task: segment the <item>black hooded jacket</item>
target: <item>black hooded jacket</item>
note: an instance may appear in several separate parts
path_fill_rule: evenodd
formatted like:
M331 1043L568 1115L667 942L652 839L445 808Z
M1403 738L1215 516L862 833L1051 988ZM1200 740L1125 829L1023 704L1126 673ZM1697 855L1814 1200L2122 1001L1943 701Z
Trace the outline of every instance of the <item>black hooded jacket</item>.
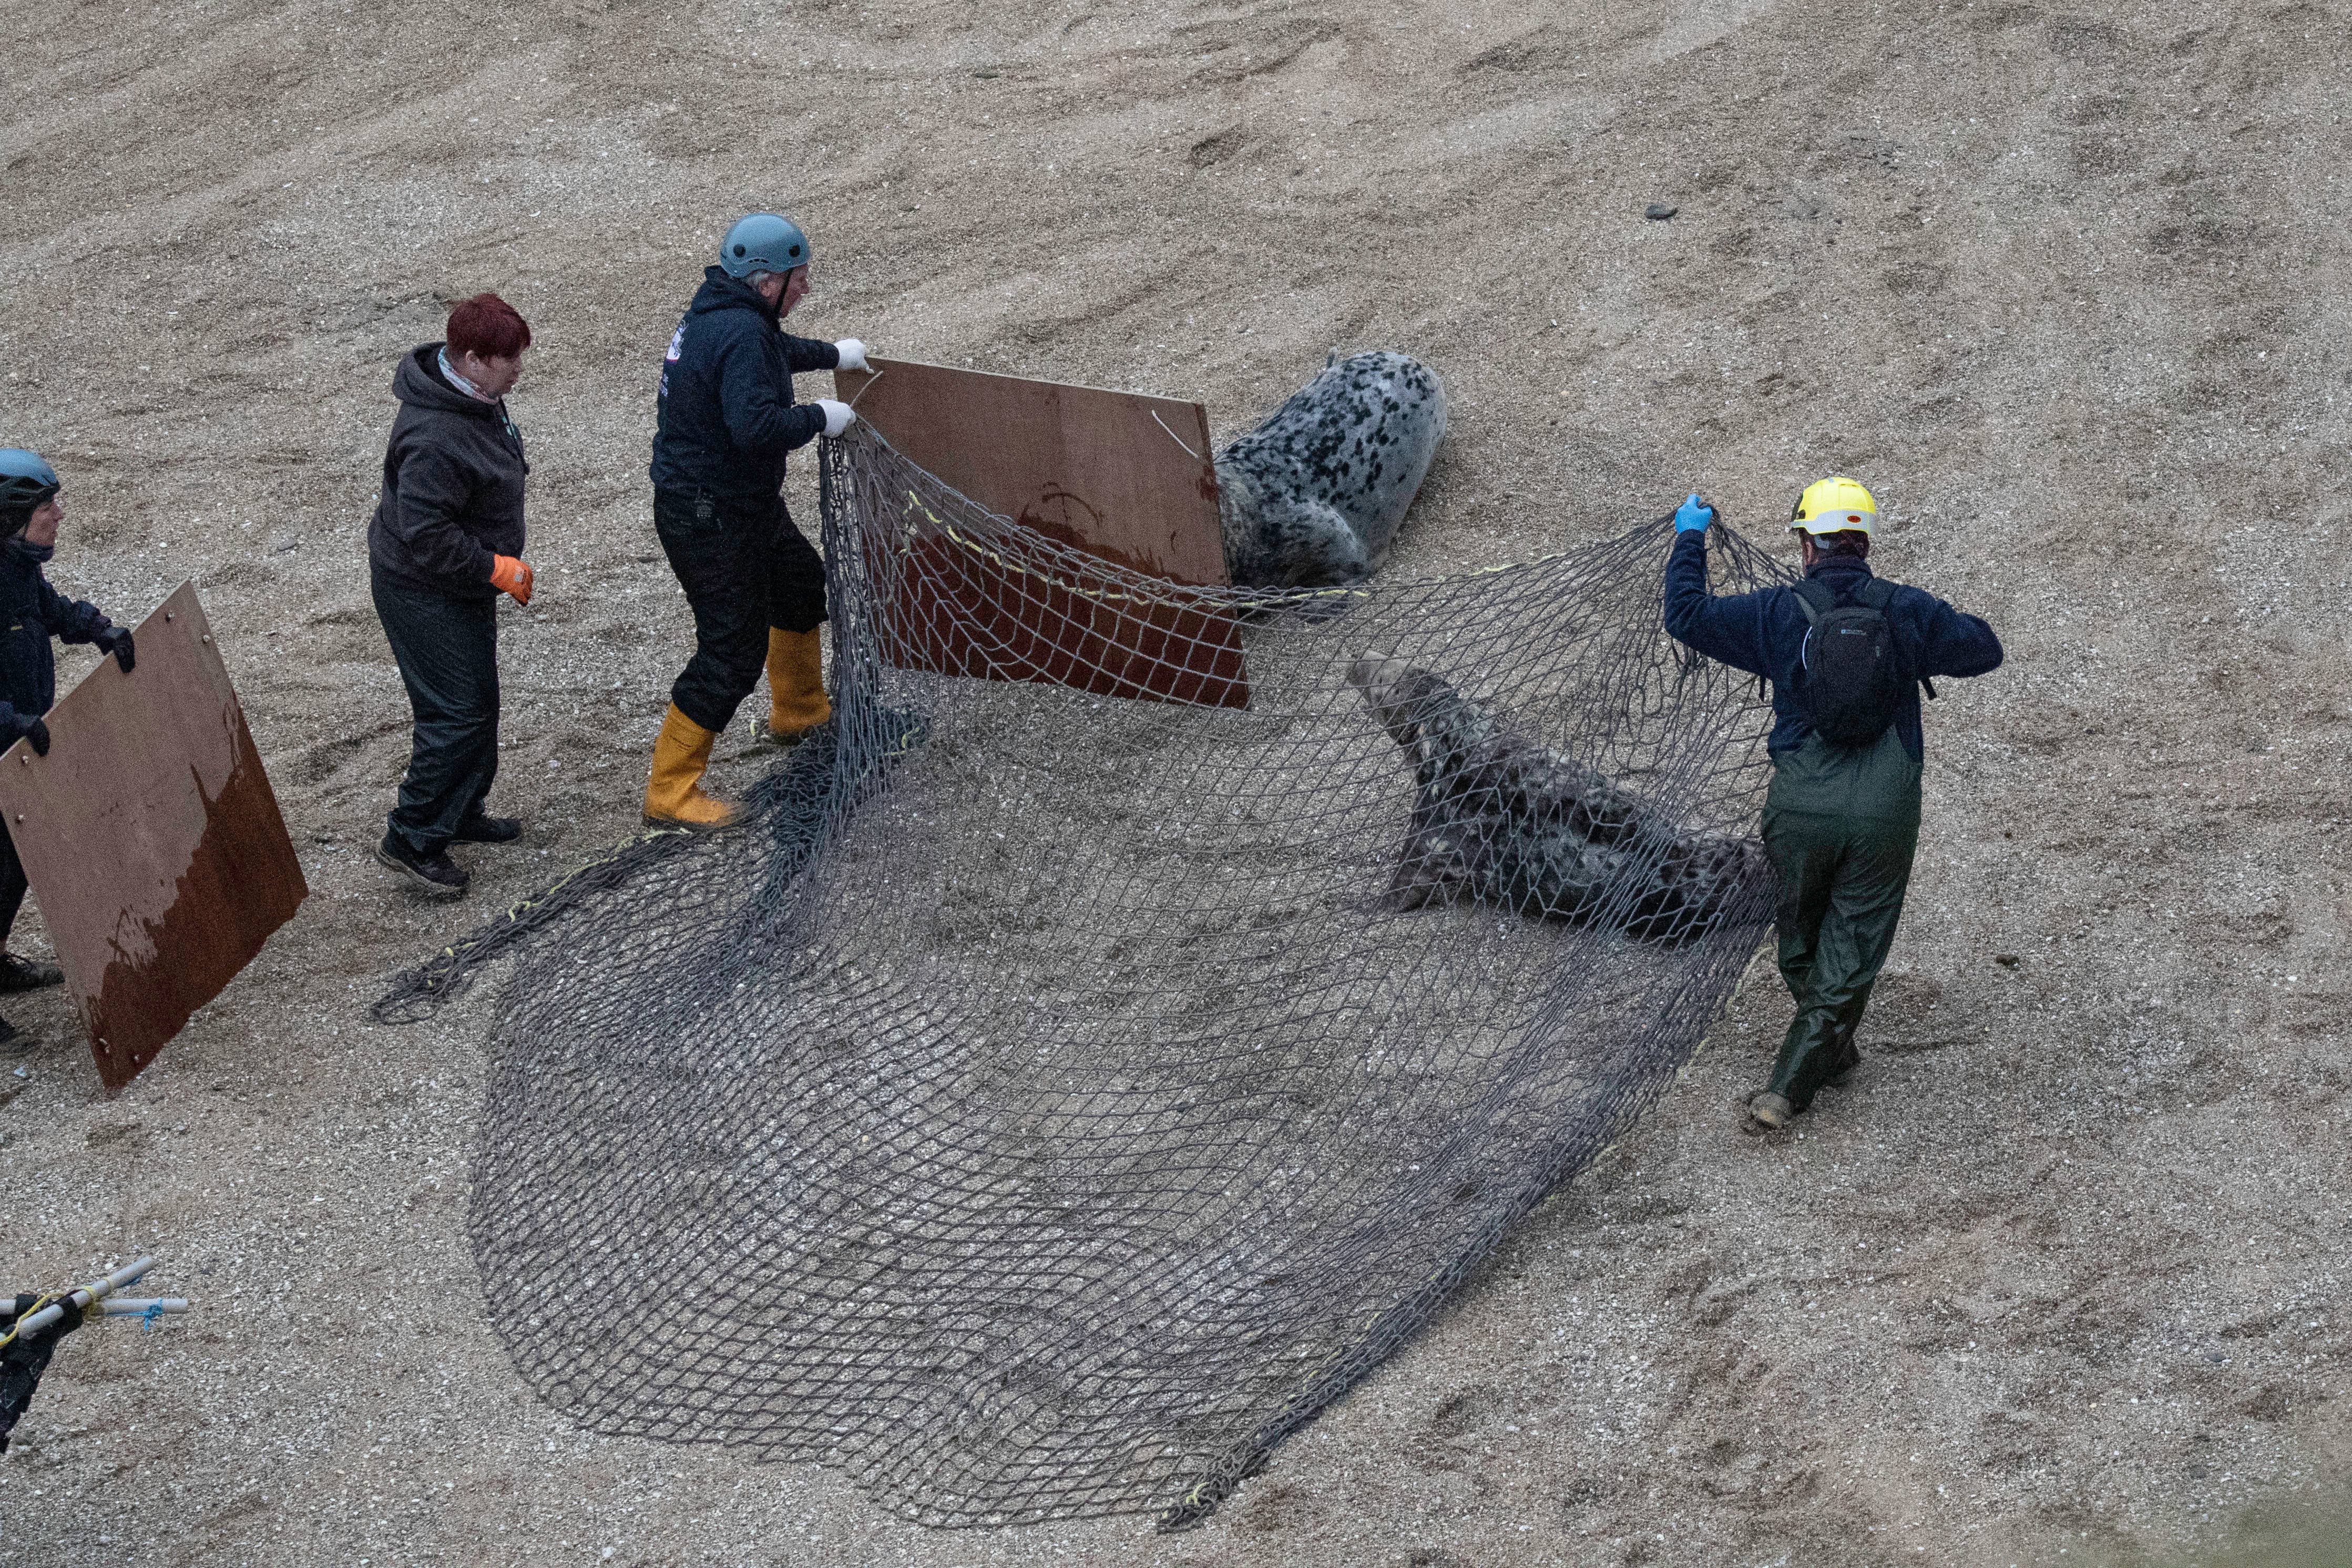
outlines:
M788 452L812 441L824 426L822 409L793 403L791 374L837 368L838 351L831 342L792 336L781 330L776 308L754 289L715 266L706 268L706 277L669 343L657 392L657 424L649 472L656 490L707 492L721 499L769 499L780 492Z
M461 599L489 601L498 594L490 580L495 556L520 557L525 543L524 495L528 467L520 436L501 402L486 403L450 385L437 368L442 344L430 342L404 356L394 375L394 391L401 404L389 440L378 507L369 528L369 553L373 563L394 577Z
M35 718L46 713L55 702L55 668L51 637L68 643L89 643L111 622L89 602L68 601L47 582L41 564L12 542L0 543L0 616L5 616L5 631L0 631L0 725L19 716Z

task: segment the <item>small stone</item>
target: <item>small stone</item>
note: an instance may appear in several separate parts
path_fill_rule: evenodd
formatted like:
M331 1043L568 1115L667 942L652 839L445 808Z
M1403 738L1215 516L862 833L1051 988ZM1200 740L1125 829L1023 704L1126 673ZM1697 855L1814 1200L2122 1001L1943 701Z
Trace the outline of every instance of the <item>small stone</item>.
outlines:
M1994 961L2002 967L2015 969L2021 962L2020 956L2012 953L2001 953L1994 955Z
M1662 221L1672 219L1678 214L1678 206L1654 202L1647 206L1643 214L1646 220Z

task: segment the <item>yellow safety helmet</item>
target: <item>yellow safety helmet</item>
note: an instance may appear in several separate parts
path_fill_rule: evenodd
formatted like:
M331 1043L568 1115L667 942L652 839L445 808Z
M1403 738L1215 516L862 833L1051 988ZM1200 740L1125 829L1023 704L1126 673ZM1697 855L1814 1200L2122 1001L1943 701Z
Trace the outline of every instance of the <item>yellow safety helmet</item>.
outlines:
M1852 531L1871 535L1877 517L1872 495L1858 482L1834 475L1814 483L1804 491L1792 511L1790 528L1816 535Z

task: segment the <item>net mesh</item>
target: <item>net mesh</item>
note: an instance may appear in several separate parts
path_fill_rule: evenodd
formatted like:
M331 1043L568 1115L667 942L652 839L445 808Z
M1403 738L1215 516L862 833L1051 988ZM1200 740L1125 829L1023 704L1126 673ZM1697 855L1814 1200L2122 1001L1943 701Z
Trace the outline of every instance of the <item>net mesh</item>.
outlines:
M1773 882L1753 840L1769 715L1731 671L1685 656L1660 629L1663 521L1586 549L1457 579L1311 592L1184 588L1123 570L982 510L859 427L821 453L836 717L751 790L738 831L648 833L400 977L378 1016L410 1019L451 996L490 957L517 960L498 1000L468 1225L498 1332L527 1381L588 1427L839 1465L884 1503L929 1525L994 1523L1159 1509L1163 1527L1190 1524L1429 1319L1507 1228L1659 1097L1736 983L1769 920ZM1718 529L1717 590L1781 579L1761 554Z

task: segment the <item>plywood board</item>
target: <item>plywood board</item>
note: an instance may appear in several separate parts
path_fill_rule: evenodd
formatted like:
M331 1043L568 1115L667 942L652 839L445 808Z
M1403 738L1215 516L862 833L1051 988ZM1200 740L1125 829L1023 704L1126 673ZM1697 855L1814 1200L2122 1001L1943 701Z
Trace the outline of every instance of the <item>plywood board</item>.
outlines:
M1219 588L1227 585L1206 413L1199 403L907 361L874 360L870 372L836 371L837 392L899 452L985 508L1086 554L1180 586ZM902 663L947 674L1061 684L1100 695L1234 706L1248 703L1239 628L1223 605L1136 602L1062 576L1023 570L935 538L919 540L885 592L886 643Z
M308 894L302 871L193 585L184 583L134 631L135 670L127 676L110 656L45 716L52 744L45 758L21 740L0 755L0 804L90 1040L100 1076L110 1092L122 1088L257 952Z

